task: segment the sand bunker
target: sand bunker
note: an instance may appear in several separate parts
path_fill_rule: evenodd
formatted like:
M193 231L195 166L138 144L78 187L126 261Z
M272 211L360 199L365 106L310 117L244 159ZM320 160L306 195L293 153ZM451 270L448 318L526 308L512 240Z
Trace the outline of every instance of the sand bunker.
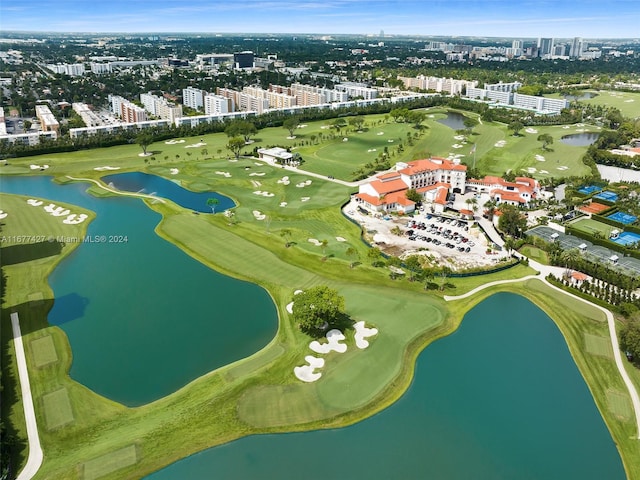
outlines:
M629 100L625 100L624 103L630 103L634 102L634 99L627 99Z
M452 148L457 149L461 148L464 146L459 144L454 144L453 143Z
M294 293L294 295L298 295L304 292L302 291L304 290L297 289L299 290L295 290Z
M253 180L251 180L252 185L255 187L259 187L261 186L261 182Z
M137 155L140 157L146 157L151 156L154 154L151 152L142 152Z
M31 164L30 167L31 170L35 170L39 169L44 170L49 168L49 165L41 165Z
M525 170L529 173L532 174L537 172L537 169L533 167L529 167Z
M85 221L88 217L86 214L72 214L67 216L67 218L63 220L63 223L68 224L79 224Z
M250 173L249 176L263 176L267 174L264 172L252 172L254 173Z
M181 140L175 140L165 141L164 143L168 145L172 145L176 144L185 143L185 140L183 139L179 139Z
M35 206L40 206L44 203L42 201L34 199L28 199L27 202L28 205Z
M354 337L356 342L356 346L360 349L364 349L368 347L370 343L365 339L378 334L378 330L375 328L367 328L364 321L360 321L354 324L355 333Z
M367 153L375 152L378 150L374 148L373 149L369 149L368 148Z
M338 236L334 238L337 240L335 241L342 242L346 242L346 239L342 237Z
M309 365L294 367L294 373L296 377L302 381L307 382L314 382L321 378L322 374L314 372L316 368L322 368L325 362L324 359L315 357L310 355L305 357L305 361L307 361Z
M171 168L170 170L170 174L175 175L179 173L179 169L175 168Z
M525 129L525 132L532 134L535 134L539 132L535 129L530 127Z
M457 135L453 137L456 140L464 140L465 138L465 136L463 135Z
M501 148L503 148L506 144L507 142L504 140L500 140L494 144L494 147Z
M119 167L104 166L100 167L95 167L94 170L97 171L107 171L118 170L121 168Z
M253 163L257 166L264 166L264 164L259 162L255 162Z
M539 170L539 173L542 174L548 174L549 172L545 170Z
M309 347L312 350L317 353L326 354L332 351L343 353L347 351L347 345L339 342L346 340L346 338L340 330L336 329L331 329L326 335L327 343L321 343L318 341L314 341L310 342Z
M389 139L388 142L388 143L392 143L395 141L393 139Z
M0 210L0 219L3 219L7 217L8 215L8 213L7 213L2 210Z
M273 197L274 195L275 194L265 191L263 191L261 195L265 197Z
M567 170L568 170L569 167L565 166L559 166L561 167L557 167L557 169L562 171Z
M345 139L344 137L342 141L344 142L348 142L349 139L345 137Z
M534 156L537 161L543 162L547 160L546 159L544 156L538 154Z
M303 197L299 200L301 200L301 202L306 202L310 200L310 197Z
M196 148L204 146L206 146L206 143L202 142L199 142L197 143L185 146L184 148Z
M282 207L286 207L288 204L289 203L282 201L284 202L280 202L279 206Z
M221 171L216 171L215 174L223 176L227 178L230 178L232 176L229 172Z
M252 212L256 220L263 220L267 217L259 211L255 210Z
M293 301L286 305L286 310L289 314L293 314L293 307L294 303Z
M379 136L384 135L384 132L378 132L377 135Z
M310 238L309 237L308 242L314 244L312 245L318 246L322 245L322 242L314 238Z
M289 185L290 181L288 176L285 176L281 178L283 179L278 180L277 183L287 185Z

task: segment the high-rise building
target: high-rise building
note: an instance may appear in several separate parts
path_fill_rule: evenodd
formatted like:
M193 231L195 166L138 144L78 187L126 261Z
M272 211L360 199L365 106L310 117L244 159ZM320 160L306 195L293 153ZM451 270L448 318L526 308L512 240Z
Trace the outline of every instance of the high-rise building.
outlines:
M207 93L202 90L189 87L183 90L183 104L188 107L197 110L202 109L204 105L204 96Z
M585 49L585 47L584 43L580 37L575 37L572 42L570 47L569 56L573 58L579 58L582 54Z
M207 115L216 115L229 113L234 111L234 106L232 98L228 98L218 95L211 94L207 94L204 98L204 110Z
M235 67L239 69L246 68L254 68L254 53L251 51L242 51L244 52L234 53L233 55L233 59Z
M555 52L553 51L554 47L554 38L538 38L538 51L539 57L543 58L551 55Z
M518 49L522 50L524 46L524 42L521 40L513 40L512 43L512 48L514 49Z

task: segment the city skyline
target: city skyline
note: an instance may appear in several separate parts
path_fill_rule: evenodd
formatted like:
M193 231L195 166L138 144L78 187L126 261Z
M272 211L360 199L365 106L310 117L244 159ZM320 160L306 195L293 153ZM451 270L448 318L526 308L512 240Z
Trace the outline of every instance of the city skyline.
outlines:
M40 0L35 0L27 4L1 4L0 13L4 31L115 33L161 32L166 33L273 33L378 34L382 31L389 35L423 35L533 38L538 37L639 38L640 10L635 0L614 0L610 2L565 0L515 3L502 0L458 0L423 2L419 0L394 1L382 0L330 0L321 2L317 0L242 0L233 4L216 0L192 0L188 2L135 0L113 0L109 2L87 2L83 0L71 0L54 4Z

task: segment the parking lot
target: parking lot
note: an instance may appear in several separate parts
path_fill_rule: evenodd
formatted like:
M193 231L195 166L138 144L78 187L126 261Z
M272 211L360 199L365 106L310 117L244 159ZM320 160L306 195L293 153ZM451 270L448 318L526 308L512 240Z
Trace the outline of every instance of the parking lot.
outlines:
M452 215L436 215L428 213L420 213L413 216L393 217L370 213L364 215L355 202L350 202L344 209L344 213L362 226L369 242L380 248L383 252L404 258L412 254L427 255L433 259L433 263L440 265L445 264L454 270L460 270L475 267L490 266L496 263L508 253L504 252L487 253L488 242L484 234L474 222L456 218Z

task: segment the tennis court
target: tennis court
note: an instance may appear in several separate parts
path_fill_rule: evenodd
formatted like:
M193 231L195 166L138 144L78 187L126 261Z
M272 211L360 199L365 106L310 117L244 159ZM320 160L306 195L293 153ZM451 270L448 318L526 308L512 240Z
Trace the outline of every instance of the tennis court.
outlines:
M621 212L617 212L613 214L608 216L607 218L617 221L624 224L630 224L634 223L637 219L637 217L633 215L627 213Z
M640 243L640 235L632 232L623 232L616 238L611 240L615 241L614 242L625 246Z
M577 192L584 194L589 195L595 192L600 192L601 188L595 185L588 185L590 186L585 186L580 188Z
M599 199L614 202L618 200L618 196L616 193L609 191L602 191L592 198Z

